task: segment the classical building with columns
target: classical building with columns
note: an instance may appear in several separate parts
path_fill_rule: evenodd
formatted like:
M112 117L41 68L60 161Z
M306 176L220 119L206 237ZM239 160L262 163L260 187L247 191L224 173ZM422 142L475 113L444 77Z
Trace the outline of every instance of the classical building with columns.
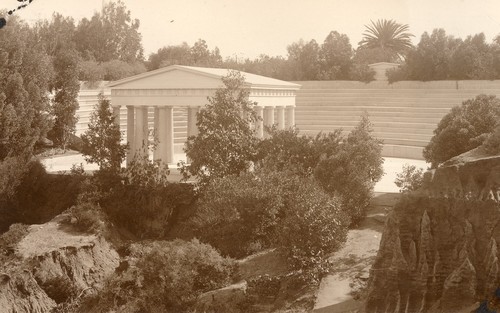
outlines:
M110 83L106 86L111 90L111 100L117 123L126 128L126 138L129 145L127 159L128 163L136 153L148 153L147 146L151 136L151 132L155 134L158 144L154 152L154 159L160 159L169 164L174 164L179 161L175 156L181 153L186 137L197 134L196 117L197 111L208 103L207 97L212 96L217 89L224 86L221 79L229 74L227 69L207 68L174 65L134 76ZM256 124L257 136L261 138L265 136L264 127L276 124L279 130L295 125L295 96L301 85L248 73L240 72L245 78L245 84L250 92L249 100L257 102L256 112L262 119Z

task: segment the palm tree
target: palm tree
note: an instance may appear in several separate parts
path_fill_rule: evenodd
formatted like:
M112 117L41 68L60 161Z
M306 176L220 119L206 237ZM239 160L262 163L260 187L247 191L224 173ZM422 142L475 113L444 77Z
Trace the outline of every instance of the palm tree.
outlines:
M396 57L403 60L405 52L409 50L412 46L410 38L414 36L414 35L408 32L409 28L407 24L402 25L392 20L385 20L379 20L375 22L371 21L371 25L365 25L366 30L363 34L363 38L359 45L361 49L379 49L387 53L389 58Z

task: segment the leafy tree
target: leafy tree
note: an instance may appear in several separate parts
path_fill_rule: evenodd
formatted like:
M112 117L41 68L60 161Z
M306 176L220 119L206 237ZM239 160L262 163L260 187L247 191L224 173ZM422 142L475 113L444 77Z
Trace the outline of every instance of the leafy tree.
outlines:
M487 153L493 154L500 154L500 122L499 122L494 130L488 137L485 141L482 146L483 146Z
M294 72L292 76L294 80L317 80L320 76L320 70L321 66L319 62L319 55L320 47L314 39L307 43L306 44L303 40L293 43L287 47L288 53L288 61L291 62Z
M429 143L424 149L423 156L434 167L447 160L481 145L488 136L494 129L500 117L500 100L492 95L479 95L474 98L462 102L462 105L453 107L450 112L443 117L434 131L434 135Z
M185 152L191 163L183 166L182 171L185 176L196 175L202 185L215 177L222 177L233 174L237 174L248 169L249 162L255 158L257 139L251 126L258 118L253 110L254 102L249 101L249 92L245 85L243 76L238 72L232 71L226 77L222 78L225 87L217 89L214 96L208 98L209 103L197 114L198 135L189 137L186 143Z
M412 34L408 32L409 26L405 24L400 24L392 20L387 20L379 20L375 22L371 21L371 25L365 25L366 30L363 34L363 40L359 43L360 47L372 49L375 48L382 49L387 56L387 60L393 61L404 58L405 52L412 47L411 40Z
M208 48L208 46L205 40L200 39L191 47L186 43L175 46L169 46L161 48L155 53L150 55L147 64L148 69L152 70L171 65L186 65L191 66L214 67L221 67L223 62L218 48L216 46L211 52Z
M405 164L404 163L402 172L398 173L395 181L395 185L400 188L400 192L410 192L418 190L423 185L424 181L424 172L423 168L417 168L415 165Z
M152 53L148 58L147 67L148 70L154 70L163 67L173 65L191 65L191 49L189 45L185 42L180 45L172 46L168 46L160 48L156 53Z
M42 46L44 50L50 56L55 56L58 51L67 47L73 47L75 43L74 39L76 27L73 18L64 16L59 13L54 12L50 21L46 20L41 20L37 21L33 28L34 38L36 46Z
M381 156L381 142L372 136L372 127L367 115L365 113L362 117L359 123L349 134L337 153L321 160L316 167L314 172L314 176L319 183L329 194L338 196L343 210L351 217L351 224L356 224L364 217L365 211L369 204L371 198L374 185L383 176L383 160Z
M90 118L89 129L81 136L82 140L82 152L87 162L98 164L101 171L118 174L120 170L122 162L125 156L127 145L121 144L121 133L119 127L115 122L111 108L110 101L104 98L102 94L98 95L99 100L97 105Z
M52 109L55 120L51 133L57 144L61 145L64 150L69 142L71 135L74 135L77 118L75 115L79 105L77 99L80 88L80 83L78 79L78 58L75 50L65 49L61 49L56 54L54 58L54 65L55 75L52 88L54 93L53 104Z
M494 59L490 46L485 40L485 35L481 33L473 36L469 36L454 50L450 64L450 76L454 79L460 80L465 79L491 79L498 78L500 74L496 72L493 65Z
M143 50L141 42L141 35L138 30L140 24L138 19L133 20L124 3L120 0L116 2L108 2L100 13L96 12L93 17L89 20L85 18L80 21L76 29L75 38L77 49L85 60L89 60L94 59L99 62L111 61L116 59L130 63L143 60Z
M325 39L319 52L319 57L321 64L322 71L321 74L321 78L325 80L348 80L352 64L353 51L347 35L332 31Z
M30 30L27 25L12 16L9 21L9 25L0 30L0 41L3 45L0 49L0 161L9 156L15 157L26 154L30 155L33 151L35 144L43 139L50 128L49 101L47 96L48 86L53 72L49 57L43 52L38 50L33 43Z

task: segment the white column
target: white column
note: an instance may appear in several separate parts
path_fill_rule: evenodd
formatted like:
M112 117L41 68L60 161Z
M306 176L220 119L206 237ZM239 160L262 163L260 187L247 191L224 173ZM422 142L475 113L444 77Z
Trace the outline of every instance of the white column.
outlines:
M198 133L198 129L196 124L197 122L197 115L199 108L200 107L188 107L187 122L187 136L196 136Z
M256 132L257 138L258 138L262 139L263 137L264 132L263 129L263 117L264 119L263 111L263 107L261 106L255 106L256 113L258 118L256 122Z
M163 106L159 108L158 138L159 140L157 149L159 157L164 163L173 163L174 159L174 139L173 106Z
M287 128L294 127L295 125L295 107L293 106L287 106L286 108L286 112Z
M272 127L274 124L274 106L266 106L264 110L264 126ZM269 137L269 133L265 135L266 138Z
M285 116L284 107L282 106L278 106L277 109L277 125L279 130L284 130L285 128Z
M156 142L154 142L158 145L156 146L153 152L153 160L161 159L161 155L159 149L159 131L160 115L160 111L158 106L157 105L154 109L154 124L153 137Z
M134 107L132 106L127 106L127 142L129 146L128 145L127 158L126 156L127 165L129 165L133 158L135 152L135 148L134 144L135 140L135 120L134 116L135 114Z
M135 152L142 154L148 154L148 108L145 106L136 107L136 114L135 137Z

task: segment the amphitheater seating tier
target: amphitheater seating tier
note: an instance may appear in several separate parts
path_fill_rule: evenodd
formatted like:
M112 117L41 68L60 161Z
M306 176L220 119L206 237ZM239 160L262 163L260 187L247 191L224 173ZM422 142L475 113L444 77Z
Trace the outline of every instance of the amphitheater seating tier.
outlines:
M374 135L383 141L384 145L383 152L384 156L422 159L422 151L433 136L433 131L443 116L448 113L453 106L461 105L464 100L471 99L480 94L492 94L500 97L500 81L447 81L425 82L401 82L390 85L385 82L373 82L368 84L357 82L329 81L314 82L308 81L294 82L302 85L296 96L296 124L302 133L315 136L318 132L328 133L340 127L346 133L354 128L363 112L367 112L373 125Z

